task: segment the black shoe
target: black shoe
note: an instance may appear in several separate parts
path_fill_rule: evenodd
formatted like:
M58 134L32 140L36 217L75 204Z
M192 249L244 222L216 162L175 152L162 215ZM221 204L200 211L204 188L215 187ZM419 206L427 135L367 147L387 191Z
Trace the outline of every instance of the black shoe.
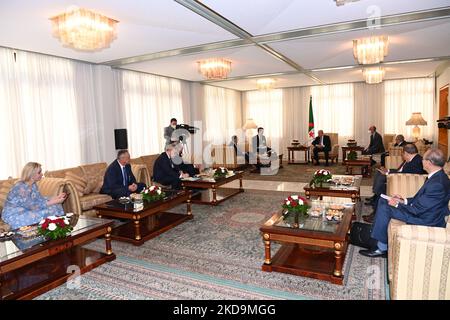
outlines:
M382 251L378 249L374 250L368 249L363 249L359 251L360 254L367 257L375 258L380 257L384 258L387 257L387 251Z
M372 214L364 216L362 216L362 219L366 222L372 224L374 221L375 215L373 212Z

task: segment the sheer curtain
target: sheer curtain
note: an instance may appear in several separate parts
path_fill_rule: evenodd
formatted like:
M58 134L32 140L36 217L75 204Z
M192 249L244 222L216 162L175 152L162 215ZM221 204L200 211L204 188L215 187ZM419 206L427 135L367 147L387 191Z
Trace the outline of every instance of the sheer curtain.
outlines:
M126 124L128 131L128 138L130 153L135 157L163 152L165 144L163 133L164 127L169 126L171 118L177 118L179 124L184 122L183 99L180 80L131 71L118 71L120 79L121 91L120 97L124 111Z
M0 168L0 178L11 176L18 177L25 162L34 161L42 163L45 170L50 170L80 165L81 159L80 147L81 142L75 93L74 69L73 64L70 60L4 48L0 48L0 137L0 147L4 155L3 162Z
M280 144L283 137L283 94L282 89L276 89L274 90L252 91L245 92L244 97L244 109L245 119L252 118L258 127L264 127L264 135L266 136L268 145L280 153L281 148ZM256 130L253 130L253 135L256 135Z
M312 101L316 135L318 130L322 129L324 132L337 133L339 134L339 143L341 144L354 136L354 121L353 117L354 113L354 92L352 83L345 83L347 84L325 85L311 87Z
M240 116L241 112L240 95L238 91L222 88L210 86L204 86L205 121L205 139L209 142L216 144L228 143L231 139L231 136L237 134L237 131L240 129L242 120Z
M413 141L412 132L413 126L406 126L405 122L410 119L413 112L421 112L424 119L428 122L428 126L421 126L421 138L432 139L434 127L434 116L433 112L434 106L434 78L418 78L416 79L392 80L385 81L385 93L384 97L385 111L385 129L386 133L401 134L405 136L406 140Z
M295 88L291 88L283 89L283 136L284 138L281 144L283 149L289 146L292 139L297 139L302 143L306 143L309 141L308 136L309 112L310 87L299 87Z

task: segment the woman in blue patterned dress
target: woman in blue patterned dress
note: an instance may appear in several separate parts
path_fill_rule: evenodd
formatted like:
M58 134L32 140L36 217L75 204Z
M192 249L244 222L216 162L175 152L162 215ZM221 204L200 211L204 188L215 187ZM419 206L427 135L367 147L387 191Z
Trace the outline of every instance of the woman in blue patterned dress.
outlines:
M39 191L36 182L42 179L42 169L40 163L30 162L25 165L22 171L21 178L11 189L5 202L1 217L3 221L10 225L13 230L21 227L38 223L43 219L49 216L56 216L65 215L61 204L66 198L66 194L62 193L59 195L51 198L43 197Z

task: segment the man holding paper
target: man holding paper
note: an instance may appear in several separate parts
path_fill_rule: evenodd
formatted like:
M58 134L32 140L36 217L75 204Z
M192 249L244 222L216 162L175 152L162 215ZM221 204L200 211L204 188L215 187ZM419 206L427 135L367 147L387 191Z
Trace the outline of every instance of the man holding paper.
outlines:
M426 152L422 160L423 168L428 172L428 178L413 198L403 199L400 195L396 195L388 200L383 198L379 200L372 232L371 236L377 243L376 247L368 250L360 250L360 254L370 257L385 257L387 252L388 238L388 227L389 223L392 218L405 222L408 224L441 227L445 227L446 223L444 217L450 214L448 207L448 203L450 199L450 181L443 169L446 160L442 151L438 149L431 149Z

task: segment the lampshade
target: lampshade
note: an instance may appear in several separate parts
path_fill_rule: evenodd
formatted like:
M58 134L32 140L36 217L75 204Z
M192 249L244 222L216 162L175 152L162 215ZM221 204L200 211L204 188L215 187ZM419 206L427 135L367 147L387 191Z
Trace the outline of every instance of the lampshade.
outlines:
M80 50L89 51L93 51L109 47L111 42L116 38L116 27L117 21L95 12L85 9L79 8L75 6L70 6L67 11L51 18L53 35L59 39L65 46L71 47Z
M243 129L247 130L252 129L256 129L257 127L257 126L253 119L249 118L250 119L247 119L245 124L243 128Z
M417 126L420 125L424 126L427 125L427 121L422 118L421 112L414 112L411 117L407 122L406 120L406 125L410 126L411 125Z
M227 79L228 75L231 70L231 61L221 58L212 58L214 59L209 59L198 61L198 70L205 78L209 80L222 79Z
M354 57L358 62L360 64L373 64L378 63L383 61L385 56L388 54L388 36L375 36L377 37L372 37L354 40L353 41L353 51Z
M272 78L261 78L263 79L258 79L256 82L259 90L269 90L273 89L276 81Z

